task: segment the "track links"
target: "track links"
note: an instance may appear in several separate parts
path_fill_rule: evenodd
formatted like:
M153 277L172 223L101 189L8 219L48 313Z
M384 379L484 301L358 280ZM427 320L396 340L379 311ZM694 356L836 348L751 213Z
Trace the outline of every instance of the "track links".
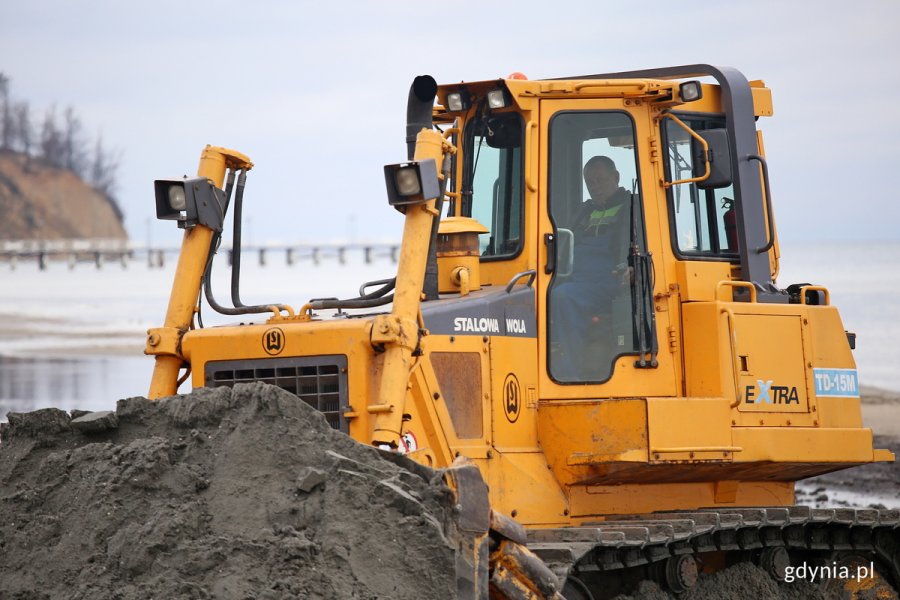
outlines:
M900 579L900 511L872 509L819 509L802 506L756 508L712 509L620 516L588 526L569 528L534 530L528 531L528 547L550 567L562 583L571 574L600 573L643 566L677 556L722 551L750 551L758 549L783 547L789 551L857 551L878 559L897 589Z

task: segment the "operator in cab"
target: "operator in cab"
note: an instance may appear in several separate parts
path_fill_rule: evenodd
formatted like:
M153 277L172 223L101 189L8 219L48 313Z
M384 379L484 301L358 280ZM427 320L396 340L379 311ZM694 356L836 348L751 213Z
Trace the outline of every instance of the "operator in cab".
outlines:
M609 373L611 356L598 356L591 343L593 339L612 335L613 301L630 282L631 268L627 265L631 234L632 194L619 185L619 173L613 160L606 156L594 156L587 161L583 169L583 176L590 198L583 202L572 224L574 239L574 261L571 276L555 287L551 304L551 323L561 356L555 361L554 378L564 381L586 381L606 379ZM601 348L610 347L604 343Z

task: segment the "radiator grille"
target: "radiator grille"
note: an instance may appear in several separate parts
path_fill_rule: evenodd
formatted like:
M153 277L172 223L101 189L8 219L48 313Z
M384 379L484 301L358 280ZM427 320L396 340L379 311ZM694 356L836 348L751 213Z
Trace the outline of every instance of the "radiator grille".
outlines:
M330 355L326 356L291 357L251 360L225 361L211 361L205 365L205 379L207 387L231 387L235 384L259 381L274 385L292 393L323 414L333 428L348 433L348 427L342 412L348 407L347 376L347 360L345 355Z

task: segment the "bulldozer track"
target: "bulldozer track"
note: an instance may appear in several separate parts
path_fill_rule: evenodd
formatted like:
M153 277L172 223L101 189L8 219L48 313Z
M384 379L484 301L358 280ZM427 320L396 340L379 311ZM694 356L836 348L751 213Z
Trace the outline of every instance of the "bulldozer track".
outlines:
M647 565L673 557L713 552L750 551L767 548L783 547L788 551L806 552L854 551L873 557L894 581L895 588L900 580L900 511L879 509L819 509L802 506L789 507L713 509L632 515L575 528L532 530L528 532L528 548L542 559L554 572L562 583L571 575L597 574Z

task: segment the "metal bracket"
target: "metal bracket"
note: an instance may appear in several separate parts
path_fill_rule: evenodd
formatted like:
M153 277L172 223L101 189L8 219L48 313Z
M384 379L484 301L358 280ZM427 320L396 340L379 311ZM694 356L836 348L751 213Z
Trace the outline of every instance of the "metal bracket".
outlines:
M415 321L404 321L389 314L376 316L373 321L370 339L371 343L376 346L398 345L411 351L415 350L417 344L419 327Z
M181 330L173 327L162 327L148 329L147 336L146 345L144 353L148 355L167 356L174 356L179 358L183 358L181 351L181 343L185 330Z

